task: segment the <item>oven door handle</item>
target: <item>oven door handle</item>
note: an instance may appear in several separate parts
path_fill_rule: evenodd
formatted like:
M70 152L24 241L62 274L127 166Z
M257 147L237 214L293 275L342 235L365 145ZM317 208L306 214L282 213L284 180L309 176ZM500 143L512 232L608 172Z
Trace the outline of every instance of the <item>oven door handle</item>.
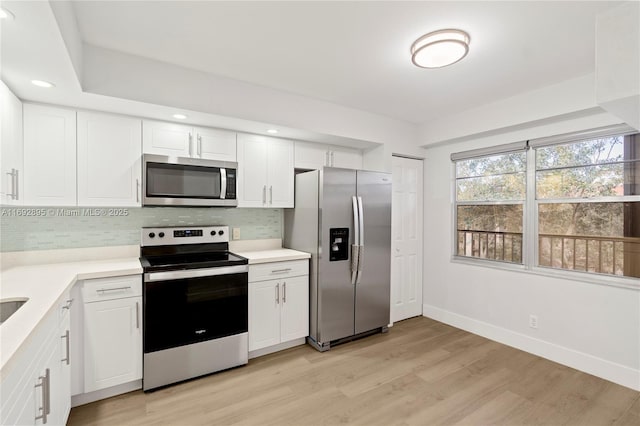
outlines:
M154 272L144 273L144 281L148 282L167 281L172 280L193 278L241 273L248 273L248 265L239 265L237 266L217 267L185 270Z

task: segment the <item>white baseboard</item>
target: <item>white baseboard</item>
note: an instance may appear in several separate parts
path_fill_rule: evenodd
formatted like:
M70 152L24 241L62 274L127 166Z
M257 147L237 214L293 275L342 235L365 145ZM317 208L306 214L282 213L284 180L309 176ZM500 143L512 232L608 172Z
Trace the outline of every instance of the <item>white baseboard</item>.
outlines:
M71 399L71 406L75 407L122 394L137 390L142 389L142 380L138 380L96 391L72 396Z
M533 354L607 380L635 390L640 392L640 370L638 370L562 346L532 337L452 312L441 309L431 305L423 304L423 316L433 319L504 344Z
M258 357L280 351L291 348L297 346L303 345L307 342L305 338L300 338L294 340L282 343L272 346L252 351L249 352L249 359Z

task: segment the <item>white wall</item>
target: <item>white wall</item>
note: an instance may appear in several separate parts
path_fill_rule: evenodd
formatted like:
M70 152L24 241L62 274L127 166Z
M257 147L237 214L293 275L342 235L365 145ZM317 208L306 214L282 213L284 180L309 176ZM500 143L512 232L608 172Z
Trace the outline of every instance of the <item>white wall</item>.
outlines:
M428 148L425 163L425 219L424 312L427 316L539 355L624 385L640 390L640 291L597 284L543 276L525 272L504 270L451 262L453 238L452 191L452 165L449 157L451 153L490 145L527 139L526 134L536 134L532 137L546 136L587 129L590 122L597 126L618 121L601 112L590 117L584 117L492 138ZM535 330L528 327L529 313L539 316L539 328Z

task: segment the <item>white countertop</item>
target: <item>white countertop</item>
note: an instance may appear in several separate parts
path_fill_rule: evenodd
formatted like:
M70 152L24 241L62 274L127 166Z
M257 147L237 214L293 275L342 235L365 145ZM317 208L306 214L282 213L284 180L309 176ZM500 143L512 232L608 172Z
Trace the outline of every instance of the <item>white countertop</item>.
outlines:
M234 253L246 258L249 260L249 264L256 264L274 262L308 259L312 256L308 253L290 249L279 248L277 249L247 251L235 251Z
M56 306L56 302L79 280L108 277L141 274L142 268L138 258L123 258L98 261L91 261L60 263L13 267L2 271L0 277L0 299L12 299L25 298L29 299L22 307L0 326L0 373L4 374L4 368L18 351L27 341L36 328L49 312Z

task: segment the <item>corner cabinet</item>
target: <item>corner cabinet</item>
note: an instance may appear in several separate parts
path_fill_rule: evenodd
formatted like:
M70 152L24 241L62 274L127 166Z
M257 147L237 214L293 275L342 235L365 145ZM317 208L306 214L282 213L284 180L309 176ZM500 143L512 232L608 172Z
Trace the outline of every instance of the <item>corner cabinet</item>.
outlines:
M56 304L56 308L46 316L34 331L27 346L15 355L12 366L8 372L3 372L0 392L1 398L0 425L33 425L50 424L57 425L66 424L70 410L70 364L77 361L70 357L69 311L72 302L66 293Z
M86 112L78 112L77 117L78 204L82 206L141 206L141 120L120 116L106 114Z
M29 205L52 206L76 206L76 112L72 110L32 104L23 104L24 116L24 204Z
M149 120L143 120L143 153L171 156L197 158L236 162L236 132L217 129L195 127L173 123Z
M363 164L363 159L362 152L356 149L337 146L320 144L309 142L295 141L295 167L299 169L319 169L324 166L354 169L361 169Z
M9 89L1 80L0 83L0 118L1 122L0 151L2 154L0 157L0 204L7 205L18 205L22 204L23 192L22 181L23 183L23 122L22 103Z
M272 352L265 348L273 347L277 350L282 349L279 345L305 338L309 332L309 260L303 260L290 261L249 265L249 344L250 358L252 351L263 351L254 356Z
M238 134L237 142L238 176L238 207L252 207L283 208L294 207L294 145L292 141L257 135Z

